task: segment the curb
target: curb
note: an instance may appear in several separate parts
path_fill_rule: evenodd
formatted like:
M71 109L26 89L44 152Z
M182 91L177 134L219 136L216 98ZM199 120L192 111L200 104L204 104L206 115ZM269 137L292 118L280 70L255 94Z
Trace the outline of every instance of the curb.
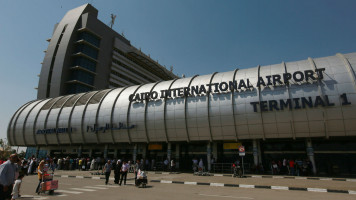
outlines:
M356 179L340 178L326 178L309 177L291 176L281 176L263 175L245 175L245 177L252 178L267 178L284 179L296 179L313 180L331 181L343 181L356 182ZM213 174L213 176L224 176L231 177L234 175L224 174Z
M264 189L281 190L302 191L312 192L331 193L337 193L352 194L356 195L356 191L350 190L337 190L333 189L315 188L304 188L296 187L276 186L272 186L256 185L236 184L213 183L193 182L173 181L163 180L151 180L150 182L162 183L173 184L197 185L203 185L215 187L237 187L241 188L260 189Z

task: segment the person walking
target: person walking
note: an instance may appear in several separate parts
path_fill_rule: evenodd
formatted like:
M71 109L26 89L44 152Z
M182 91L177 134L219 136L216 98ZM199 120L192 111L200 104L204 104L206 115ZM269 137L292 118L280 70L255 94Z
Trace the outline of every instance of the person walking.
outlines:
M124 180L124 185L126 185L127 174L129 169L129 164L125 161L124 160L120 171L121 173L121 177L119 186L120 185L121 186L123 178Z
M136 162L134 169L135 179L136 182L137 176L138 171L143 169L142 165L143 164L139 162L141 161L137 159Z
M115 178L114 182L115 184L119 184L120 178L120 173L121 175L120 171L122 167L121 161L119 158L115 166L114 170Z
M15 180L15 176L16 168L15 164L18 160L18 158L17 154L12 154L11 156L10 154L9 160L0 165L0 200L10 199L13 187L13 185Z
M15 182L14 187L13 185L12 195L12 199L10 200L19 199L21 195L20 194L20 189L23 177L24 177L24 174L20 174Z
M106 164L104 166L103 170L105 173L106 183L105 181L106 186L108 183L112 168L111 160L108 160Z
M39 191L43 176L45 173L44 168L45 162L46 161L42 160L39 165L37 170L39 182L37 187L36 189L36 193L38 194L41 192Z

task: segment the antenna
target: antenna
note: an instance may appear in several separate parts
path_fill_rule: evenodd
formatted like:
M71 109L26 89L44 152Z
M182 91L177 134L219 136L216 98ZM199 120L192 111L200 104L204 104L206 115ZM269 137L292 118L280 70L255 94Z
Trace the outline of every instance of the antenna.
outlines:
M110 28L112 29L113 24L114 25L116 17L116 15L112 14L111 15Z

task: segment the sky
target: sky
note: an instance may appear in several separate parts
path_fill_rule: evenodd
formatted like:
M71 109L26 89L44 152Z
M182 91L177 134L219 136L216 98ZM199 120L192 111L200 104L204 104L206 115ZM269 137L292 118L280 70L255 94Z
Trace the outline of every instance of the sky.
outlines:
M6 138L7 126L12 116L20 106L37 97L38 76L48 43L46 39L51 38L54 25L62 19L67 11L89 2L99 10L98 19L109 25L111 13L117 15L113 29L123 34L132 44L168 68L173 65L173 72L180 76L185 73L186 78L197 74L203 75L215 72L223 72L246 68L301 60L334 55L338 53L347 53L356 52L356 1L352 0L294 0L245 1L239 0L102 0L91 0L87 1L75 0L58 0L54 1L42 0L23 1L15 0L0 0L0 132L0 138Z

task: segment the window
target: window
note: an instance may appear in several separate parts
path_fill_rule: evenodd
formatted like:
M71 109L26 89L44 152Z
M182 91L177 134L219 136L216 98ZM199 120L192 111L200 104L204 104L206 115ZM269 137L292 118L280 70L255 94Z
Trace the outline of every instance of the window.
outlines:
M93 72L97 71L96 70L96 63L90 60L83 57L79 57L75 58L74 62L74 66L79 66L89 70Z
M78 40L84 40L99 48L100 44L100 39L95 36L92 34L88 32L80 32L78 38Z
M76 48L76 53L82 52L83 53L95 59L97 59L98 55L98 50L95 49L89 46L82 44L78 44Z
M71 94L82 93L87 92L92 90L92 88L82 85L78 84L73 84L69 85L68 93Z
M87 84L92 85L94 84L94 75L88 73L83 71L77 70L75 71L73 71L71 75L71 80L77 80L83 82Z

